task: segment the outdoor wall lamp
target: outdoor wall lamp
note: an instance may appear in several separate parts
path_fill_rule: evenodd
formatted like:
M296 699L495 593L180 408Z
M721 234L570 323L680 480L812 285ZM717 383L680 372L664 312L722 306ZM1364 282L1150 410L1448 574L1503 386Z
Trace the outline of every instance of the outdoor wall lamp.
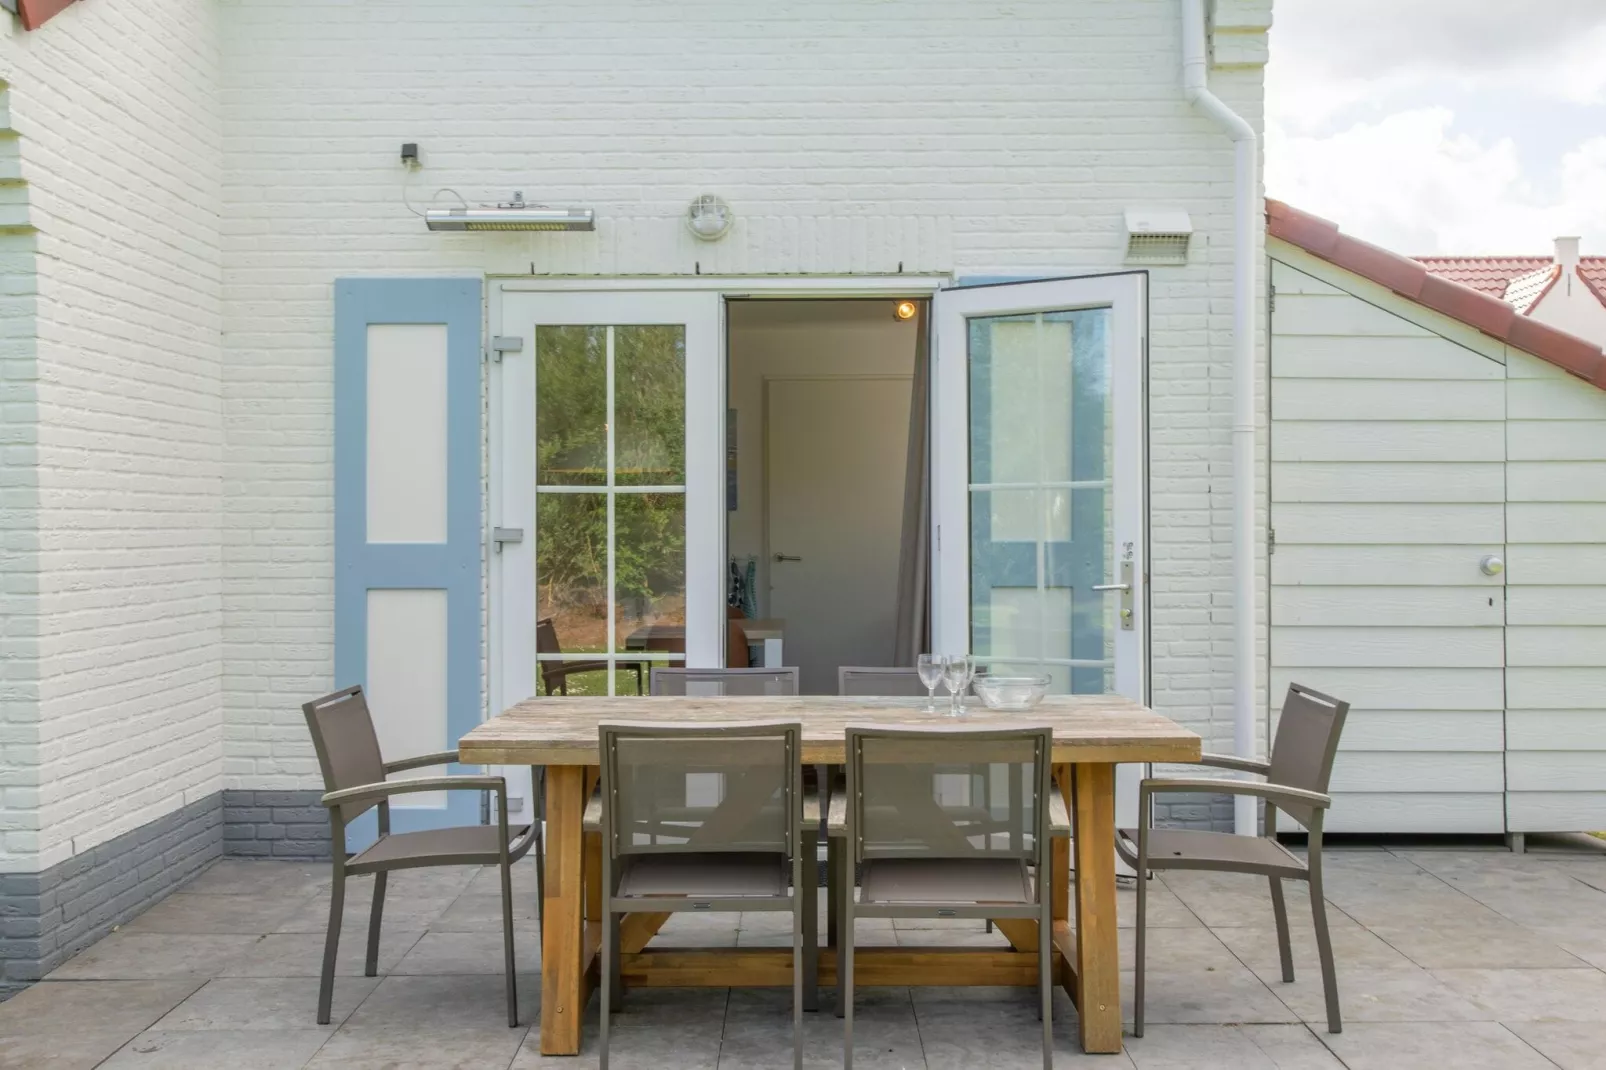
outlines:
M492 206L429 209L425 214L428 230L435 231L592 231L596 228L592 209L560 208L526 204L520 192L515 192L512 200Z

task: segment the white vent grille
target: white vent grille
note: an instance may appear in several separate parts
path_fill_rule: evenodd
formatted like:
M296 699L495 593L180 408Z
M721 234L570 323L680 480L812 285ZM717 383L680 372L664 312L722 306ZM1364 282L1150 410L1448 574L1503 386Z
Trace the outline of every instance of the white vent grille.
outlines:
M1186 265L1188 258L1191 235L1184 233L1167 234L1135 234L1129 236L1126 262L1134 264L1165 265Z

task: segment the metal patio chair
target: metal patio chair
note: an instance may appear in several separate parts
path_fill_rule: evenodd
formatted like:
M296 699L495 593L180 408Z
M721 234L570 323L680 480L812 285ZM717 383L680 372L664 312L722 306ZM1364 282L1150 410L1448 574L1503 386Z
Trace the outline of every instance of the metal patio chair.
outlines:
M618 947L620 915L631 912L790 911L793 916L794 1067L802 1068L802 1014L806 989L804 905L816 896L806 879L800 832L802 800L800 723L727 723L706 725L600 725L603 914L600 1070L608 1067L611 1009L622 992Z
M1051 785L1052 729L1045 727L1015 729L848 727L846 741L848 764L845 806L831 806L833 824L844 823L852 863L863 866L858 901L849 886L838 889L842 922L838 948L839 1002L844 1021L844 1068L852 1067L854 927L855 917L899 917L1030 918L1037 922L1044 1067L1052 1067L1052 898L1048 880L1051 835L1069 833L1069 818ZM1009 768L1028 789L1012 799L974 799L970 768L979 760ZM983 825L974 818L979 809L990 811L994 820Z
M927 688L920 682L917 670L913 668L843 666L838 669L839 694L845 696L870 696L927 697Z
M799 670L795 667L767 668L654 668L651 672L651 695L658 696L738 695L743 696L794 696L798 694Z
M1143 1036L1146 933L1146 874L1154 870L1185 869L1265 875L1269 880L1284 983L1295 981L1282 879L1304 880L1308 883L1330 1033L1342 1032L1339 997L1322 887L1323 818L1331 800L1326 791L1349 704L1297 684L1290 684L1280 716L1269 762L1207 753L1200 764L1265 775L1266 783L1213 778L1148 778L1140 783L1140 811L1146 823L1139 828L1118 830L1117 853L1138 872L1134 996L1134 1035ZM1265 800L1264 836L1250 837L1218 832L1150 828L1151 796L1170 792L1205 792L1256 796ZM1300 859L1276 840L1278 808L1308 830L1308 861Z
M346 877L373 873L374 883L364 974L375 977L387 876L389 870L456 865L496 866L500 868L508 1026L518 1026L510 867L534 846L540 854L541 823L510 829L507 820L507 792L504 777L484 775L448 775L387 781L390 773L458 762L456 750L385 763L362 688L354 685L304 704L303 709L327 790L320 800L330 815L333 877L328 928L320 981L317 1023L330 1023L332 988L344 907ZM398 794L445 790L495 791L498 800L496 825L468 826L391 834L389 799ZM346 828L351 822L377 806L378 840L349 858L346 851ZM538 863L538 885L545 881Z
M606 660L578 659L542 660L538 664L546 694L550 696L555 690L567 697L567 683L570 675L619 670L634 671L638 695L643 694L643 662L620 662L611 666ZM545 617L537 621L536 644L537 654L563 654L553 618Z

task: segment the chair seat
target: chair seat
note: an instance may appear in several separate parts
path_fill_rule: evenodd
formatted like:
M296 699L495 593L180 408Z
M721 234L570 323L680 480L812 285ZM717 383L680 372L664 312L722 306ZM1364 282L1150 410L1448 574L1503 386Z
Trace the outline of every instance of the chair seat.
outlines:
M500 859L499 831L496 825L465 826L392 834L383 837L348 861L346 869L349 874L381 870L444 865L495 865ZM530 826L510 827L510 860L520 858L534 838L527 835Z
M1296 877L1305 877L1307 870L1305 863L1272 839L1198 830L1151 829L1149 833L1149 869L1201 869ZM1138 830L1121 828L1118 832L1118 844L1124 857L1135 866Z
M790 882L789 865L783 855L768 853L676 853L627 855L619 881L618 898L671 897L695 899L779 897L786 895Z
M887 905L908 903L1001 904L1022 904L1034 902L1033 886L1024 861L1017 858L970 858L940 859L921 858L917 859L874 859L863 862L861 903Z

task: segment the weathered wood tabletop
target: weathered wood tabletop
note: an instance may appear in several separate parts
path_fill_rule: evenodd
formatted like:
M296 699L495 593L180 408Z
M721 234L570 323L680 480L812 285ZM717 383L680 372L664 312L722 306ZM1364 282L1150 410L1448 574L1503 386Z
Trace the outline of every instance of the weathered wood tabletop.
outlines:
M1030 712L1010 713L988 710L972 697L962 717L948 716L946 696L939 696L937 713L926 713L923 698L807 695L790 697L752 696L684 697L679 696L545 697L526 700L470 731L458 744L464 763L524 765L598 765L598 725L617 722L708 723L748 720L796 720L802 724L805 763L840 764L845 760L844 729L852 724L997 727L1047 725L1053 727L1055 763L1194 762L1201 756L1200 738L1169 719L1121 696L1050 696Z

